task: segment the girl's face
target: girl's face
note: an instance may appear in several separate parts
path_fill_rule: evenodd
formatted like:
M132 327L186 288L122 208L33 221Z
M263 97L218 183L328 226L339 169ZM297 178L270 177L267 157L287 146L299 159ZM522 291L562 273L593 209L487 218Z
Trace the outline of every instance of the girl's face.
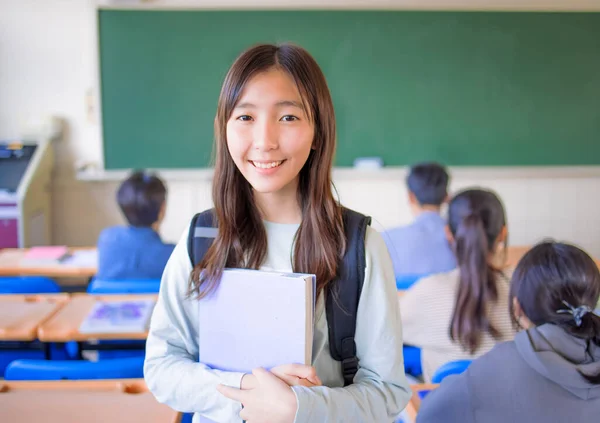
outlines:
M309 157L314 138L314 125L303 105L301 96L292 78L286 73L276 68L256 75L248 81L232 114L227 123L226 134L228 150L237 167L256 192L263 194L296 195L299 173Z

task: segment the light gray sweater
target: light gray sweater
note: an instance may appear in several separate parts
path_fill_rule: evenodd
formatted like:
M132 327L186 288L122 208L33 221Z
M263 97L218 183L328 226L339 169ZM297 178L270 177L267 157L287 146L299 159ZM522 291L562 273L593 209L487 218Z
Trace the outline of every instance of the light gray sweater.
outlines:
M352 422L377 423L392 422L405 406L410 398L410 390L404 374L402 350L402 335L392 263L381 235L369 226L365 239L366 259L365 278L358 309L355 339L360 368L354 379L354 384L344 387L340 364L330 356L327 320L322 296L317 300L312 362L324 386L311 388L293 387L298 405L295 423L321 422L340 423ZM195 413L193 422L213 422L240 423L241 404L217 393L216 386L220 383L239 388L242 373L220 371L204 365L199 354L198 311L202 304L186 296L189 275L192 269L187 249L187 231L177 245L166 267L161 283L160 293L152 318L147 342L144 372L147 384L158 400L179 411ZM268 242L267 258L261 269L291 272L291 261L294 238L299 225L278 224L265 222Z
M464 374L446 378L439 388L428 395L423 402L417 418L417 423L521 423L571 423L600 421L600 384L594 385L583 378L579 372L591 375L600 374L600 347L596 345L574 337L555 325L546 324L517 334L514 341L499 344L491 351L475 361Z

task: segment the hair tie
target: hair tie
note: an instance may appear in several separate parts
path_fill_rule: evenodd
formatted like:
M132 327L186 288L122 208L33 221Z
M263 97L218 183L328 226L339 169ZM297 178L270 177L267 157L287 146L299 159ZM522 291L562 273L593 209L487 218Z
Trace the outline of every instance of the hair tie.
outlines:
M582 323L582 318L588 313L593 311L591 307L585 305L574 307L570 304L564 300L561 300L563 304L569 308L567 309L560 309L555 312L563 314L567 313L572 315L574 320L577 327L580 327Z
M145 172L142 175L142 179L144 183L148 183L151 182L152 178L152 175Z

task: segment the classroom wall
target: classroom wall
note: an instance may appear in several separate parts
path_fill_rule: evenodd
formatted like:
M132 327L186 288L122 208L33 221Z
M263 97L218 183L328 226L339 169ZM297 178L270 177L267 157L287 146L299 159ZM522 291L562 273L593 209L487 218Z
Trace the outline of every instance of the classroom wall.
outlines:
M56 166L52 183L54 243L81 246L94 244L100 230L106 226L124 222L114 201L117 181L82 182L75 179L75 171L81 164L100 162L102 155L98 112L94 104L97 86L97 64L94 31L94 0L0 0L0 139L18 137L30 116L35 119L52 114L60 115L68 124L63 138L55 142ZM500 194L508 211L510 242L515 245L530 244L548 236L578 243L596 256L600 256L600 170L557 169L490 168L484 169L453 169L452 191L473 185L490 187ZM401 169L377 173L344 171L334 173L334 179L343 204L374 216L376 228L390 227L410 221L404 184L405 171ZM195 212L210 207L210 180L192 173L189 178L181 177L168 181L169 193L167 215L162 230L163 236L170 240L177 240ZM397 4L410 2L397 0ZM275 4L266 0L264 4Z

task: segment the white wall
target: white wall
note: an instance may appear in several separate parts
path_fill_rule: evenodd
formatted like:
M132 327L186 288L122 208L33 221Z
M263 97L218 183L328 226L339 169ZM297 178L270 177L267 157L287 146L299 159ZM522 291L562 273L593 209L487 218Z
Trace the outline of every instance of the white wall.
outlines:
M64 138L56 142L56 169L53 184L53 242L77 246L94 244L99 231L105 226L122 222L114 197L117 181L82 182L75 179L75 169L81 163L102 161L98 110L89 101L90 95L97 96L97 62L95 45L94 0L0 0L0 139L20 136L25 120L53 114L63 117L69 125ZM600 207L600 170L596 169L518 169L453 169L452 190L474 185L491 187L500 194L507 208L512 244L530 244L546 236L579 243L595 256L600 256L600 218L597 211ZM342 202L351 207L373 216L377 227L391 227L409 220L403 170L391 170L376 174L343 171L335 173L334 177ZM185 228L194 212L210 207L210 186L208 180L191 175L187 180L179 178L168 180L169 192L167 216L162 232L165 239L176 240ZM441 1L437 4L486 4L477 0ZM600 5L597 0L581 0L572 6ZM558 5L565 2L532 0L528 4ZM386 0L386 4L411 4L409 0ZM496 0L494 4L510 4L510 1ZM234 0L222 0L222 4L233 4ZM298 4L281 0L279 4ZM265 4L273 4L272 0L264 0ZM346 0L356 5L361 2Z

